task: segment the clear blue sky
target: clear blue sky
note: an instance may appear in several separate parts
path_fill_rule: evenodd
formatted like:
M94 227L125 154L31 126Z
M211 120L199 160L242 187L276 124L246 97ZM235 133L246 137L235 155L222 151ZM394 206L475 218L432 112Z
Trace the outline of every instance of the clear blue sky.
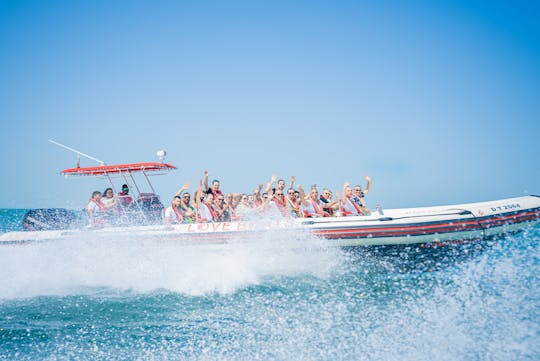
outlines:
M167 149L167 161L180 168L167 176L154 178L165 204L184 182L196 183L205 169L220 180L223 191L248 191L274 174L288 180L293 173L302 185L316 184L340 190L345 179L357 184L368 173L374 181L368 204L382 203L386 208L468 202L540 193L540 2L534 1L152 1L0 1L0 119L1 181L0 207L83 207L93 189L104 190L104 180L60 177L60 170L76 165L76 156L47 142L51 138L111 163L156 160L156 150ZM94 165L88 159L81 165Z

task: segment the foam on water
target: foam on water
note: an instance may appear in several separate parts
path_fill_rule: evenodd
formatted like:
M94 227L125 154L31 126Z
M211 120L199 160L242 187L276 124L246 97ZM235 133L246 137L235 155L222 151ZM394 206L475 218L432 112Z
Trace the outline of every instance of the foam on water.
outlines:
M268 276L312 274L318 277L327 277L335 266L339 263L340 253L337 249L326 247L324 243L303 231L283 233L276 231L250 235L250 239L240 237L227 244L186 246L169 241L125 241L120 234L104 241L87 236L79 240L55 240L50 242L20 246L5 246L0 248L0 298L10 298L55 295L86 294L97 288L105 288L145 292L162 289L189 295L202 295L215 292L227 294L246 286L258 284Z
M306 234L269 233L223 246L186 247L169 242L131 243L121 239L102 241L87 239L70 242L64 241L0 249L0 359L119 360L149 359L160 360L297 360L538 360L540 356L540 251L540 226L510 238L494 240L486 250L473 257L458 258L459 253L468 253L467 248L457 247L449 254L456 260L430 272L396 267L368 252L344 252L331 248Z

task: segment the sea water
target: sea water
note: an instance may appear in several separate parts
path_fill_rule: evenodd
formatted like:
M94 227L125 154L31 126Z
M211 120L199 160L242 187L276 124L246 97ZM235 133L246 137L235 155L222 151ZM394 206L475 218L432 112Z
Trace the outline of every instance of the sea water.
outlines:
M282 235L278 232L258 235L224 246L184 246L169 242L123 242L121 235L108 241L87 239L0 247L0 360L536 360L540 359L540 227L536 226L510 237L492 240L483 248L458 246L443 254L418 247L408 247L374 252L369 249L347 250L334 248L306 233ZM18 230L24 210L0 210L2 232Z

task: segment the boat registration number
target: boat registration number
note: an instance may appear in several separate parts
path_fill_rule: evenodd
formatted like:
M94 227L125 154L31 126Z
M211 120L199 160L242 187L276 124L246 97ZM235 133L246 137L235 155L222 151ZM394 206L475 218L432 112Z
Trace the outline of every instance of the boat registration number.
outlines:
M507 204L495 207L491 207L491 211L495 212L499 211L510 210L514 210L522 208L520 207L522 206L518 203L510 203L512 204Z

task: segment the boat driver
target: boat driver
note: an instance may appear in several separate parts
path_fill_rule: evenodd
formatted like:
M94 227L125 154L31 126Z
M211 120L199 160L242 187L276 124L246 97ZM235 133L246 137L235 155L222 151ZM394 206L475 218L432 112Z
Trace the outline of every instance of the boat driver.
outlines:
M122 191L118 194L120 201L121 205L124 207L128 207L133 203L133 199L129 194L129 188L127 184L123 184L122 187Z

